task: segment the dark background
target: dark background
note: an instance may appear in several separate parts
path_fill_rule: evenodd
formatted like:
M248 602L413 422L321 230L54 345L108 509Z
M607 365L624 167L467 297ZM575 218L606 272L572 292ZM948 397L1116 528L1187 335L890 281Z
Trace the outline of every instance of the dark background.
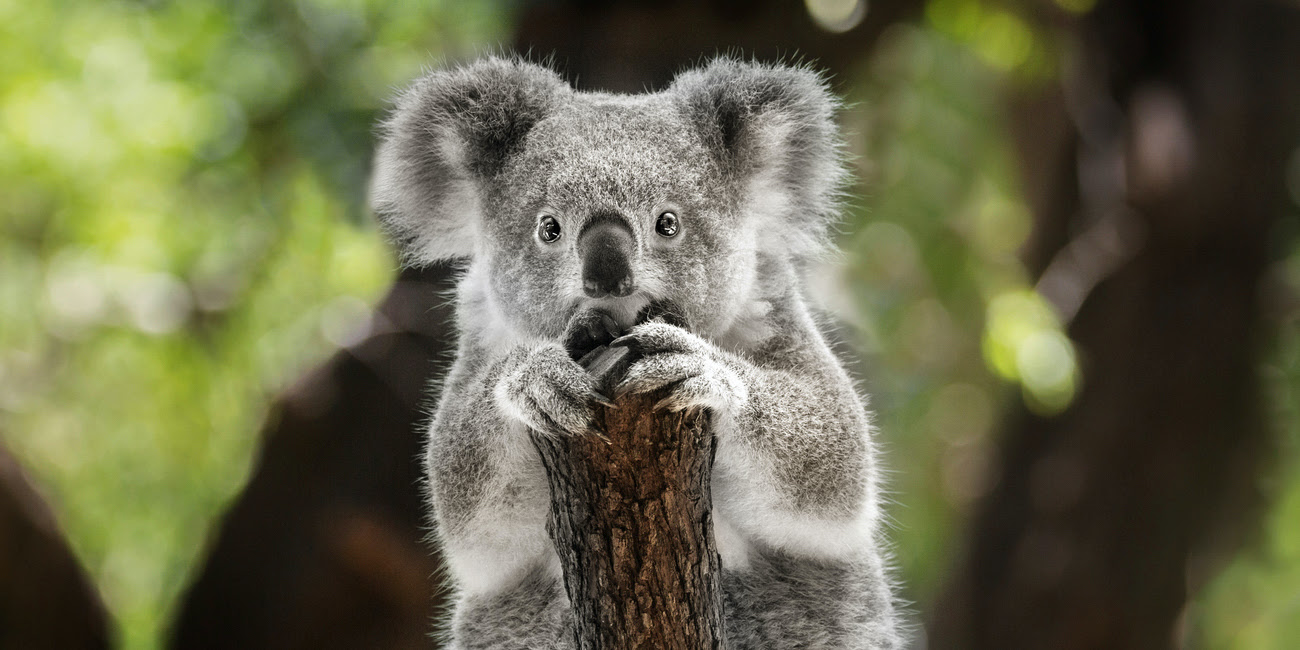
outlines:
M447 268L400 273L363 205L374 124L392 90L430 66L504 48L545 56L580 88L635 92L663 87L676 72L717 52L808 63L826 71L848 103L842 115L860 177L842 234L843 258L823 271L818 289L874 408L887 465L895 567L920 648L1289 648L1300 642L1300 80L1300 5L1293 1L965 0L425 3L303 0L294 3L0 2L0 648L296 648L429 647L429 623L440 607L440 571L424 537L417 462L426 383L448 360Z

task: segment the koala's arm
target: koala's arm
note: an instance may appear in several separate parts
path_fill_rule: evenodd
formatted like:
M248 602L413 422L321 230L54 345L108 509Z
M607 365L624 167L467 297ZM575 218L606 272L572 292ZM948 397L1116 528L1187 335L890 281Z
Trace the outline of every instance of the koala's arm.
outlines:
M825 557L846 557L862 550L873 535L877 510L869 419L854 387L820 338L796 342L791 349L763 351L748 358L720 351L718 356L737 373L747 390L748 400L734 410L720 410L717 416L718 448L715 501L739 530L779 548Z
M628 338L646 356L631 368L620 392L652 390L664 386L673 386L665 406L672 408L704 407L712 411L718 447L713 480L713 500L720 516L744 537L798 554L826 558L849 558L870 546L877 511L869 417L849 378L823 340L809 316L797 308L777 315L777 334L742 354L726 351L682 329L656 322L637 327Z
M447 377L429 435L427 470L436 526L453 578L464 593L487 593L509 585L549 557L550 543L544 529L549 506L549 490L543 468L529 436L529 427L554 435L588 426L590 414L587 403L573 396L588 390L587 377L558 344L516 347L504 352L492 352L463 341L458 357Z

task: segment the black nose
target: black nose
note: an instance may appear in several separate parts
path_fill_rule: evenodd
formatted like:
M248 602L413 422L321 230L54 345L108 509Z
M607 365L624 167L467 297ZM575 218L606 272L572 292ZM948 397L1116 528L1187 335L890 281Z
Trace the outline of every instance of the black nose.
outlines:
M583 267L583 290L588 297L599 298L608 296L623 297L632 294L636 288L630 261L635 249L635 239L630 228L624 220L618 217L598 217L583 229L579 237L578 248Z

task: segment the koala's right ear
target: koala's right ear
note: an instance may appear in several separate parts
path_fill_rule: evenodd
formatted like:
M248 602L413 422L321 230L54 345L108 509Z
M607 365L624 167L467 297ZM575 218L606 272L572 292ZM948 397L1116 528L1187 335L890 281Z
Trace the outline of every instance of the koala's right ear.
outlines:
M759 245L766 250L799 258L815 257L830 249L834 224L838 218L839 196L848 177L843 155L844 145L833 118L839 104L822 75L805 66L770 65L721 56L699 69L679 74L669 90L728 176L742 183L738 189L745 202L745 211L760 222L753 227L760 234Z
M370 193L371 207L407 262L417 264L472 256L483 219L480 194L483 183L499 173L510 156L517 151L530 129L573 93L554 71L517 59L490 57L461 68L432 72L398 95L394 110L382 125Z

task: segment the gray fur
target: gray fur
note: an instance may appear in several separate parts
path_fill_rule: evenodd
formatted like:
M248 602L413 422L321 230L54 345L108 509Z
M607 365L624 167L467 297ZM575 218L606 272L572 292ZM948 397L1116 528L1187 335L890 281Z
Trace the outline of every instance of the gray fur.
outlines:
M845 174L832 97L821 77L807 69L761 65L723 58L686 73L663 92L633 96L575 92L548 69L515 59L488 58L464 67L431 73L401 95L383 130L372 194L376 213L410 260L467 259L468 265L458 289L459 350L429 432L428 467L436 530L460 594L451 625L455 648L571 648L571 621L557 560L545 531L549 498L545 476L527 434L529 427L548 435L586 435L597 395L592 381L559 343L570 324L592 307L611 313L644 357L630 368L620 392L673 386L666 408L708 408L718 440L713 496L717 537L723 560L728 629L734 648L893 648L901 643L878 539L878 492L869 418L849 379L811 318L799 272L807 258L825 252ZM636 242L631 258L638 290L625 298L589 298L583 294L576 236L592 217L611 214L627 221ZM652 300L671 300L690 329L657 322L634 324L635 313ZM678 214L682 233L669 240L655 234L655 219L665 209ZM559 220L562 238L548 245L535 235L542 212Z

